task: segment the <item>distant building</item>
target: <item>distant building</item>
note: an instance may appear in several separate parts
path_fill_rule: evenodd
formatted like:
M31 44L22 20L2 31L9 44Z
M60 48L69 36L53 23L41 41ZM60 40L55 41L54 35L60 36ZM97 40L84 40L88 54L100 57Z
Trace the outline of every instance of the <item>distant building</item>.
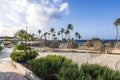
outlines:
M0 42L8 41L17 42L18 42L18 38L16 37L0 37Z

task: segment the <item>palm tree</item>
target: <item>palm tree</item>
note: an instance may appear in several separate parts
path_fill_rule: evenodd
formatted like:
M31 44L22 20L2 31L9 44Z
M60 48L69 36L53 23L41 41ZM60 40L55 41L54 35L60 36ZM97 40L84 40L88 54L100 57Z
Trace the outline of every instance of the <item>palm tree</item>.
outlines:
M76 39L77 40L79 33L77 32L75 33Z
M47 34L47 32L46 32L42 35L44 35L44 39L46 40Z
M66 37L66 41L67 39L67 35L71 32L68 30L67 29L65 33Z
M55 29L53 28L50 29L51 35L51 41L53 39L53 35L52 35L55 31Z
M48 31L48 41L50 37L50 33Z
M59 30L57 34L58 36L58 41L59 39L60 32Z
M70 30L68 31L73 30L73 25L72 24L68 24L67 29ZM70 31L69 33L69 40L70 38Z
M114 24L116 28L116 33L117 31L116 36L116 41L118 41L118 33L119 35L118 27L120 24L120 18L118 18L114 23Z
M65 31L65 29L63 28L61 28L61 36L63 40L63 34Z
M17 31L15 35L15 36L19 38L20 42L21 41L25 40L25 36L27 32L25 30L21 29L22 30Z
M52 34L54 41L56 39L56 35L54 34Z
M82 35L78 34L78 38L80 41L81 36Z
M38 30L39 37L40 39L41 30Z

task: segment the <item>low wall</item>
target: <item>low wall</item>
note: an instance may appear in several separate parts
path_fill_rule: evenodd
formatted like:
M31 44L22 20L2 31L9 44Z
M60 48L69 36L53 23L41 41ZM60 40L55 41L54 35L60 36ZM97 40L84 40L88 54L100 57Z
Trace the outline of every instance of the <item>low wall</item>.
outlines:
M43 80L39 78L31 71L20 64L15 62L12 63L25 75L28 79L33 80Z

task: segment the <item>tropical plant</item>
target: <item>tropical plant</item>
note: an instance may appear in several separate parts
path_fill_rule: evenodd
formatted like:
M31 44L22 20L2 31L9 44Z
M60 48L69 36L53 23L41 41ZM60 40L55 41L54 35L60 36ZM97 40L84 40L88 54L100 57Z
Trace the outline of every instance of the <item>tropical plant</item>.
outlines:
M53 28L50 29L51 35L51 41L53 39L53 35L51 34L55 33L55 29Z
M80 41L81 36L82 35L78 34L78 38Z
M61 28L61 36L63 40L63 34L65 31L65 29L63 28Z
M68 31L73 30L73 25L72 24L68 24L67 29L70 30ZM70 31L69 33L69 40L70 38Z
M17 50L24 50L25 48L25 44L18 44L20 45L16 45L15 48Z
M18 31L17 31L15 35L16 36L17 36L20 41L23 41L25 38L25 34L28 33L24 30L22 29Z
M39 37L40 39L40 35L42 31L40 30L38 30Z
M42 35L44 35L44 39L48 38L47 37L47 32L46 32Z
M67 29L65 33L66 37L66 41L67 39L67 35L71 32L68 30Z
M34 40L34 36L33 35L26 32L26 31L22 29L18 31L17 31L15 35L16 36L18 37L19 41L33 41Z
M118 41L118 36L119 34L118 27L120 24L120 18L116 19L116 21L114 23L114 24L116 28L116 33L117 31L116 36L116 41Z
M56 34L52 34L54 41L56 38Z
M32 50L27 50L26 52L24 51L15 51L11 53L11 56L12 60L16 61L17 62L27 62L29 60L36 58L36 57L38 54L36 51Z
M57 34L58 36L58 41L59 39L60 32L59 30Z
M80 68L77 64L74 64L71 59L68 59L64 57L60 56L52 55L48 55L48 56L33 60L28 61L28 63L30 70L32 70L36 75L44 80L120 80L120 72L118 71L111 70L110 68L104 66L100 66L96 64L82 64Z
M77 32L75 33L76 39L77 40L79 33Z
M59 73L59 71L61 68L62 67L66 64L67 66L67 64L71 64L72 62L72 60L70 59L66 59L65 57L53 55L48 55L48 56L38 59L28 61L28 62L30 69L31 70L39 77L43 79L44 80L58 80L57 77L58 79ZM53 79L53 77L56 78L56 79Z
M50 33L48 31L48 41L50 37Z

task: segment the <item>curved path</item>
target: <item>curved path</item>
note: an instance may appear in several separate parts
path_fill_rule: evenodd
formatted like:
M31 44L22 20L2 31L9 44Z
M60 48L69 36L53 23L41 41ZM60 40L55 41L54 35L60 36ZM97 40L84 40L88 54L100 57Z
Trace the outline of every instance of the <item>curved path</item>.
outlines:
M10 57L10 53L12 52L12 48L4 48L0 53L0 80L27 80L21 72L17 69L15 65L12 64L12 61Z

